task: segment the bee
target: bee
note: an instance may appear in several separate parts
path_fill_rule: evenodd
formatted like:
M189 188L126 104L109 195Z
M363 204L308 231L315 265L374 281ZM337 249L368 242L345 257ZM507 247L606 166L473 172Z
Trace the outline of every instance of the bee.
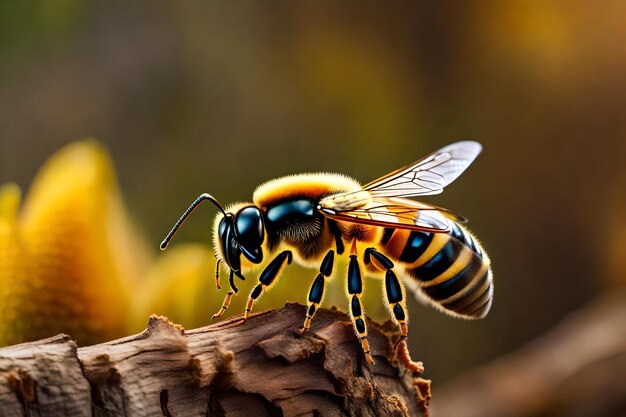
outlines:
M213 226L213 242L217 260L216 283L220 289L220 263L229 273L229 288L222 305L213 318L221 316L228 307L234 294L238 292L234 277L242 279L267 261L247 299L244 320L248 317L256 300L277 281L286 266L294 261L301 265L319 269L308 291L308 305L301 332L307 331L315 314L323 300L326 284L333 274L335 255L348 254L348 268L345 276L349 311L353 326L368 362L375 363L368 344L364 307L361 300L364 273L380 277L387 307L393 321L401 328L397 346L408 337L408 314L406 306L406 288L417 298L452 316L469 319L484 318L491 308L493 295L493 281L489 258L477 239L465 228L466 219L446 209L410 199L412 197L439 194L469 166L483 149L478 142L462 141L444 147L415 162L362 186L352 178L341 174L319 173L292 175L268 181L255 190L251 203L237 203L225 208L210 194L201 194L183 214L160 245L164 250L178 229L195 208L206 200L212 202L219 211ZM408 356L403 361L408 365L413 364Z

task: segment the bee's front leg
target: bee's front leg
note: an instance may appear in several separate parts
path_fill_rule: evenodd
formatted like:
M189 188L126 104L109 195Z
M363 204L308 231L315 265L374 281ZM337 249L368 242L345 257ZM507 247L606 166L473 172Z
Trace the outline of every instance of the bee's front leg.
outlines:
M231 270L229 278L230 288L225 297L221 307L218 312L213 315L211 319L213 320L220 317L228 308L230 305L233 295L238 292L238 290L234 283L234 271ZM216 274L218 274L219 270L218 271Z
M216 286L219 291L221 288L220 273L220 269L221 259L217 259L216 262L215 272L215 276Z
M277 255L267 266L260 275L259 280L259 284L253 288L248 298L244 315L244 320L247 319L252 309L254 303L264 291L268 289L282 273L286 265L291 263L292 259L292 254L290 250L285 250Z

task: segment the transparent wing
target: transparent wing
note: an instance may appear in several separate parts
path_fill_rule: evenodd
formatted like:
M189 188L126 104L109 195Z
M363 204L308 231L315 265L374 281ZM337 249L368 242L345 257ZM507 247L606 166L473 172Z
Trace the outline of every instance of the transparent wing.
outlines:
M445 187L456 179L474 160L483 148L479 143L472 141L461 141L446 146L415 162L382 177L364 186L363 189L369 192L374 197L378 196L391 197L409 197L425 195L432 195L441 193Z
M320 206L320 211L327 217L339 221L413 230L442 233L450 231L450 224L449 219L464 221L462 217L446 210L438 207L415 201L402 198L393 198L377 197L360 207L353 209L340 211Z

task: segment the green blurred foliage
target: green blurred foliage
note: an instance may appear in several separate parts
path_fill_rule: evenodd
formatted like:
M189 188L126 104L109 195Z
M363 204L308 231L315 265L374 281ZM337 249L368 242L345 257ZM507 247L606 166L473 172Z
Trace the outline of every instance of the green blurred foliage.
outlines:
M0 2L0 50L4 54L24 51L24 49L35 48L42 44L50 45L76 35L76 30L81 24L81 14L86 4L77 0L26 0L15 2Z
M255 185L280 175L310 171L342 172L366 182L452 141L469 138L481 141L486 149L474 166L442 195L427 200L463 213L492 257L496 283L495 304L489 317L479 322L457 321L411 302L410 344L414 355L426 363L428 375L438 381L512 349L540 333L599 292L624 282L622 215L626 202L621 198L626 170L626 52L623 28L625 2L542 1L402 2L382 5L378 2L156 2L87 1L6 3L0 6L0 182L11 180L26 188L44 159L62 145L85 136L98 136L111 151L131 215L156 249L161 238L189 202L201 192L210 192L224 202L250 199ZM206 281L181 284L177 295L163 301L163 313L195 326L206 323L223 296L214 289L210 240L212 211L190 219L171 249L193 251L189 266ZM294 280L315 272L289 271L255 309L292 299L304 301L307 286ZM158 288L184 269L155 282L156 272L147 275L147 288ZM368 289L373 313L382 297L374 282ZM326 301L342 306L341 271L334 280L336 299ZM200 242L202 246L183 248L182 242ZM244 294L252 287L249 279L242 287Z

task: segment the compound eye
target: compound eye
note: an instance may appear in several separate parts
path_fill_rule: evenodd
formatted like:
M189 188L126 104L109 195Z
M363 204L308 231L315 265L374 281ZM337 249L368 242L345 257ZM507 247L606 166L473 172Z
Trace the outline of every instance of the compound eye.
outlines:
M241 253L238 246L234 235L233 216L229 212L221 221L218 228L219 240L224 258L226 262L232 270L237 271L240 269L240 261L239 257Z
M264 239L264 228L262 216L260 210L254 206L249 206L240 210L236 217L235 224L239 243L247 249L251 250L260 246Z

